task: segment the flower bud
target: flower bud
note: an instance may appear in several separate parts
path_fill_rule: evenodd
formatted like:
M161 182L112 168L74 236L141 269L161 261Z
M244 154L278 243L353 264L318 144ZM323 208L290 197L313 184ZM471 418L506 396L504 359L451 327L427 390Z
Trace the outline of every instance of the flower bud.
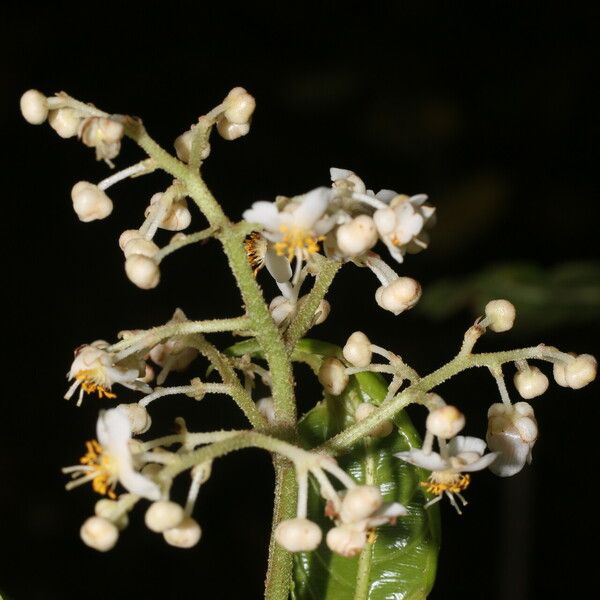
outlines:
M191 150L193 139L193 131L190 129L179 136L175 139L174 144L175 151L178 158L185 163L189 162Z
M355 331L348 339L343 349L343 356L351 365L359 367L365 367L370 364L372 355L371 344L366 335L360 331Z
M376 292L375 297L376 301L380 307L391 312L396 315L415 306L421 296L421 286L418 281L408 277L400 277L387 285L379 287Z
M427 430L436 436L445 439L449 439L457 435L465 427L465 419L464 414L459 411L454 405L446 405L430 412L426 421L426 426Z
M514 377L514 385L521 396L525 399L531 399L541 395L547 390L549 383L548 378L543 374L539 368L534 366L522 371L518 371Z
M80 530L80 537L86 545L101 552L105 552L113 548L117 541L119 536L119 532L117 526L107 519L98 516L94 516L87 519L83 524Z
M248 123L242 124L233 123L224 117L221 117L217 122L217 129L220 135L226 140L232 141L245 135L250 131L250 126Z
M132 240L137 238L141 238L143 237L139 231L140 230L133 229L131 230L127 230L123 231L119 238L118 244L123 252L128 243Z
M501 299L489 301L485 308L485 314L489 321L489 328L495 332L504 332L510 330L513 326L516 314L515 306L507 300Z
M74 210L82 222L88 222L105 218L110 215L113 209L113 204L110 198L96 185L85 181L80 181L74 185L71 192L71 196Z
M282 521L277 527L275 531L275 539L281 546L290 552L312 551L320 544L322 537L322 532L316 523L304 518L295 518Z
M376 406L370 403L367 402L357 405L354 416L357 423L365 419L376 410ZM385 420L369 433L370 436L383 438L389 435L393 430L393 422L389 420Z
M501 477L509 477L521 471L526 462L532 462L532 449L539 433L532 406L525 402L519 402L511 406L507 406L502 403L493 404L488 411L488 428L486 436L487 443L491 451L499 453L498 457L489 467L492 472Z
M294 314L296 310L296 305L292 304L288 299L283 296L277 296L269 303L269 310L274 321L278 325L282 324L283 322Z
M134 284L142 289L151 289L156 287L160 280L160 271L158 266L152 258L138 254L133 254L126 259L125 264L125 269L127 276Z
M191 222L192 217L187 205L185 198L181 198L172 202L165 214L163 216L159 224L160 228L171 231L179 231L187 228ZM152 206L161 200L163 193L156 193L151 197L150 204L144 213L147 218Z
M123 137L124 133L124 124L108 117L88 117L80 124L79 131L79 135L83 143L89 147L95 147L101 144L111 145L112 144L118 144Z
M119 530L124 529L128 524L128 516L121 508L117 501L104 498L96 502L94 511L96 516L110 521L116 525Z
M318 374L318 378L327 393L337 396L342 393L348 384L349 378L345 371L346 367L341 361L334 357L328 357L323 361Z
M360 215L349 222L339 226L336 235L337 247L346 256L357 256L361 255L373 247L377 243L378 237L378 233L372 218L366 215Z
M396 214L393 208L387 207L388 208L377 209L373 215L373 219L379 234L383 237L391 235L396 227Z
M573 360L566 363L565 368L565 375L566 383L573 389L579 389L586 386L596 378L597 368L597 362L594 356L587 354L583 354L578 356Z
M50 111L48 115L48 122L60 137L65 138L70 138L77 135L81 119L80 114L74 109L66 107Z
M315 318L314 325L318 325L322 323L326 320L329 315L331 310L331 306L329 302L324 298L319 304L315 312Z
M275 420L275 412L274 403L272 397L265 397L257 401L257 407L259 411L266 419L268 423L272 424Z
M256 101L243 87L236 87L230 91L224 102L228 107L223 114L225 118L232 123L237 124L243 124L248 123L256 107Z
M31 124L37 125L41 124L47 119L48 113L48 107L47 98L37 90L31 89L23 94L20 99L20 110L25 120Z
M326 543L330 550L344 557L351 557L355 556L361 552L367 542L367 536L365 530L357 530L346 525L342 525L329 530L326 537Z
M369 517L383 505L383 498L378 487L369 485L360 485L353 488L349 489L343 498L340 511L340 518L345 523L355 523Z
M163 467L163 465L156 463L149 463L144 466L141 471L142 475L152 480L155 480L161 471Z
M128 403L126 404L119 404L118 407L121 411L125 413L129 420L133 434L143 434L150 428L152 421L150 416L146 408L137 403Z
M157 254L160 248L151 240L148 240L143 237L132 237L125 245L123 251L126 258L135 254L145 256L151 258Z
M163 500L159 500L151 504L145 514L145 523L152 531L160 533L178 526L182 521L185 515L182 507L177 503Z
M196 545L199 541L201 537L201 529L198 523L191 517L186 517L175 527L167 530L163 532L163 537L168 544L175 547L184 548L190 548Z

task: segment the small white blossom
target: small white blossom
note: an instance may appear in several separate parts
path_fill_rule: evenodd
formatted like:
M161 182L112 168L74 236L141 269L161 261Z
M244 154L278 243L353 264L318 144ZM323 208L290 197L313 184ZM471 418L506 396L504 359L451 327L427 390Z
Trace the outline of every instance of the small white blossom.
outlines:
M159 500L161 495L158 485L138 472L135 465L135 458L132 452L130 443L132 438L131 424L126 414L121 410L117 408L101 412L97 422L97 441L93 440L86 443L87 452L80 460L80 465L64 468L62 472L71 474L74 480L67 484L67 490L87 482L91 480L94 491L112 498L116 497L114 490L118 481L126 490L132 493L154 501Z
M79 347L75 352L75 358L66 377L74 382L65 395L65 399L69 400L78 388L80 389L77 405L81 404L84 393L91 394L95 393L101 398L115 398L116 394L110 391L115 382L128 388L150 394L151 389L143 380L146 374L145 361L132 357L115 365L113 355L106 351L108 345L105 341L99 340L90 344Z
M494 452L485 454L486 444L483 440L473 437L457 436L448 442L440 453L430 452L414 448L408 451L395 454L395 456L408 463L431 471L428 481L420 483L429 493L437 496L425 505L426 507L440 500L445 493L460 514L454 495L458 496L465 505L466 503L460 492L466 489L470 482L469 472L483 470L496 460L498 453Z

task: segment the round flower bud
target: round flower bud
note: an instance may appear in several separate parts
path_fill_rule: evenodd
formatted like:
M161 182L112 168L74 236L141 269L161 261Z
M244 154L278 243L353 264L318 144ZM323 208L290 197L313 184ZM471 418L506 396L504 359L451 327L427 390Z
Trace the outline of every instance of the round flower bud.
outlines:
M400 277L387 285L379 287L376 292L375 297L376 301L380 307L391 312L396 315L415 306L421 296L421 286L418 281L408 277Z
M163 500L159 500L151 504L145 514L145 522L150 530L160 533L178 526L182 521L185 515L182 507L177 503Z
M123 231L119 238L119 246L124 252L125 247L130 241L134 239L138 239L143 237L138 230L134 229L128 230Z
M329 530L326 537L326 543L330 550L344 557L351 557L355 556L361 552L367 542L367 536L365 531L360 530L356 530L350 527L342 525Z
M57 133L61 138L70 138L77 135L81 118L78 112L74 109L66 107L50 111L48 115L48 121L50 125Z
M367 402L357 405L354 416L357 423L365 419L376 410L376 406L370 403ZM370 436L375 437L385 437L393 431L393 423L389 420L385 420L369 433Z
M342 393L349 381L349 377L345 371L346 367L341 361L334 357L328 357L323 362L320 368L318 375L319 382L322 384L326 392L336 396Z
M450 405L446 405L430 412L426 421L426 426L427 430L436 436L445 439L449 439L457 435L465 427L465 416L454 406Z
M331 309L330 303L326 299L322 299L315 312L315 318L314 325L318 325L322 323L326 320L330 313Z
M101 552L105 552L113 548L118 540L119 534L117 526L107 519L98 516L94 516L87 519L83 524L80 530L80 537L86 545Z
M128 417L133 434L143 434L150 428L152 421L150 416L146 408L137 403L128 403L126 404L119 404L118 407Z
M173 203L170 209L160 223L160 228L170 231L178 231L186 229L190 225L192 218L191 213L188 208L186 200L182 199Z
M373 220L380 235L384 237L392 234L396 226L396 213L393 208L388 207L376 210L373 216Z
M20 99L20 110L25 120L31 124L37 125L41 124L47 119L48 113L48 106L47 99L43 94L36 90L30 89L23 94Z
M165 540L169 545L181 548L190 548L196 545L199 541L201 537L201 529L198 523L191 517L185 517L178 526L167 530L162 533Z
M510 330L513 326L515 320L516 312L514 305L507 300L501 299L489 301L485 308L485 314L489 321L489 328L495 332L504 332Z
M520 402L508 407L502 403L493 404L488 411L488 428L486 436L487 443L491 451L499 453L496 459L489 467L492 472L501 477L509 477L521 471L526 462L532 462L532 449L539 433L532 406L525 402Z
M541 395L547 390L549 383L548 378L543 374L539 368L534 366L525 370L517 372L514 377L514 383L517 390L523 399L530 399Z
M231 90L224 101L228 107L224 113L226 119L235 124L243 124L248 123L256 107L256 101L243 87L236 87Z
M596 378L597 368L597 362L594 356L587 354L578 355L574 360L566 363L565 368L565 377L567 385L574 389L579 389L586 386Z
M175 151L178 158L185 163L189 162L190 155L193 138L193 131L190 129L179 136L175 139L174 144Z
M355 331L348 339L343 349L343 357L351 364L358 367L365 367L370 364L372 355L371 344L366 335L360 331Z
M110 198L96 185L85 181L80 181L74 185L71 192L71 196L74 210L82 222L88 222L105 218L110 215L113 209L113 204Z
M118 145L124 134L124 127L123 123L107 117L89 117L80 122L79 133L80 138L85 145L89 147L95 147L101 144L108 145Z
M160 280L160 271L158 266L155 261L148 257L140 254L133 254L126 259L125 264L125 269L127 276L134 284L142 289L151 289L156 287Z
M369 517L383 505L383 498L378 487L369 485L360 485L348 490L343 498L340 511L340 518L345 523L355 523Z
M275 421L275 412L274 403L272 397L265 397L257 401L257 407L260 413L266 418L267 422L272 423Z
M294 314L296 309L296 306L283 296L277 296L269 303L269 310L274 321L278 326Z
M339 226L336 235L337 247L346 256L357 256L361 255L373 247L377 243L378 235L373 219L369 216L365 215L360 215L349 222Z
M119 530L121 530L127 527L129 521L126 513L124 513L120 507L118 502L104 498L96 502L94 511L97 516L112 522L116 525Z
M275 531L275 539L280 545L290 552L312 551L320 544L322 537L322 532L316 523L304 518L296 518L282 521L277 527Z
M145 256L151 258L156 255L160 248L151 240L148 240L143 237L133 237L133 236L126 244L123 249L124 254L126 258L135 254Z
M221 117L217 122L217 129L220 135L226 140L232 141L247 134L250 130L250 126L248 123L242 124L233 123L224 117Z
M154 480L159 474L163 467L163 465L156 463L149 463L144 466L141 471L142 475L149 478L149 479Z

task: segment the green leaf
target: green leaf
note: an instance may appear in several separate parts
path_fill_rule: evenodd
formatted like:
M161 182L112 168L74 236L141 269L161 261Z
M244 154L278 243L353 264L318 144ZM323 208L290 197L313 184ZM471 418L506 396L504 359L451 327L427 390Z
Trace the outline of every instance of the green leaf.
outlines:
M339 464L359 482L378 485L386 502L400 502L409 509L409 515L398 519L396 524L377 528L375 542L367 545L359 557L347 558L331 553L324 542L314 552L296 554L292 595L293 600L424 600L434 584L440 540L439 505L424 509L427 498L419 482L426 480L429 473L395 458L393 454L422 444L407 414L403 411L395 418L395 431L384 439L370 438L362 441L338 459ZM352 416L358 403L367 401L379 405L385 397L388 388L382 376L370 373L361 373L353 377L341 396L327 396L304 416L299 423L300 438L307 449L317 446L355 422ZM324 356L341 356L341 349L334 345L305 338L299 342L293 354L294 360L307 362L316 372ZM309 500L309 518L318 523L325 533L334 525L324 515L324 502L312 479ZM255 358L261 356L256 340L249 339L229 348L225 353L235 356L250 355Z
M420 445L420 440L408 416L403 412L394 420L398 429L385 438L362 441L347 454L338 458L338 463L359 482L378 485L386 502L398 501L408 507L409 515L398 519L397 524L379 527L374 543L368 544L359 557L347 558L331 553L324 543L314 552L295 554L294 588L291 595L296 600L402 600L421 600L426 598L434 583L440 539L439 512L437 505L424 509L427 499L419 482L427 478L428 473L395 458L393 454ZM353 423L354 408L360 403L367 401L380 404L388 389L382 377L371 373L363 373L351 378L350 384L340 397L328 396L304 416L299 425L301 437L307 447L317 446ZM309 502L309 518L318 523L326 531L333 525L324 515L324 503L313 481ZM311 351L324 349L320 344L311 340ZM332 353L332 348L328 346L326 354Z

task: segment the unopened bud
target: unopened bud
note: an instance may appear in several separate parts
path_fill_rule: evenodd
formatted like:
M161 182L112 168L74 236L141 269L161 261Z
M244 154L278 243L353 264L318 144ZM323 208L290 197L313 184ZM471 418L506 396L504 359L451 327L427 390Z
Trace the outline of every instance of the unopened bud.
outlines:
M94 220L103 219L110 215L113 209L113 204L110 198L97 185L84 181L80 181L74 185L71 192L71 196L74 210L82 222L89 222Z
M141 238L143 237L139 230L133 229L131 230L126 230L121 233L118 243L120 248L124 251L126 246L131 240Z
M20 103L20 110L25 120L31 124L38 125L43 123L46 119L48 115L48 106L47 99L43 94L36 90L30 89L21 96Z
M133 255L142 255L151 258L157 254L160 248L151 240L148 240L143 237L132 237L127 243L124 248L123 251L126 258Z
M342 525L329 530L326 537L326 543L330 550L335 553L345 557L352 557L358 555L367 543L367 536L365 531L355 529L346 525Z
M341 361L334 357L328 357L323 362L320 368L318 375L319 382L322 384L326 392L336 396L342 393L348 384L349 378L346 372L346 367Z
M567 385L574 389L579 389L586 386L596 378L597 368L597 362L594 356L587 354L583 354L578 356L573 360L566 363L565 368L565 377Z
M191 517L186 517L175 527L167 530L163 532L163 537L168 544L175 547L184 548L190 548L196 545L199 541L201 537L201 529L198 523Z
M174 142L174 147L178 158L185 163L189 162L191 150L193 139L193 130L188 130L176 138Z
M365 367L370 364L372 355L371 344L367 336L362 331L355 331L348 339L343 349L343 357L351 364L358 367Z
M96 516L110 521L116 525L119 530L124 529L128 524L128 516L121 508L117 501L104 498L96 502L94 510Z
M376 301L380 307L391 312L396 315L415 306L421 296L421 286L418 281L408 277L400 277L387 285L379 287L376 292L375 297Z
M315 312L315 318L314 325L318 325L322 323L326 320L329 315L331 310L331 306L329 302L324 298L319 304Z
M159 500L151 504L145 514L145 522L150 530L160 533L178 526L182 521L184 517L184 512L182 507L177 503L163 500Z
M125 264L125 269L127 276L134 284L142 289L151 289L156 287L160 280L160 271L158 265L152 258L139 254L133 254L126 259Z
M89 147L95 147L101 144L111 145L112 144L118 144L123 137L124 133L124 125L116 120L105 117L89 117L80 122L79 133L82 142Z
M495 332L504 332L510 330L513 326L515 320L516 312L514 305L506 299L498 299L488 302L485 308L485 314L489 321L489 328Z
M228 107L224 113L225 118L232 123L237 124L243 124L248 123L256 107L256 101L243 87L236 87L231 90L224 101Z
M376 410L376 406L370 403L366 402L358 405L355 411L355 419L357 423L365 419ZM389 420L385 420L374 429L369 432L369 435L373 437L385 437L392 433L393 429L393 422Z
M296 310L296 305L291 303L290 301L283 296L277 296L269 303L269 310L274 322L278 325L282 324L283 322L294 314Z
M107 519L98 516L94 516L87 519L83 524L80 530L80 537L86 545L101 552L105 552L113 548L118 540L119 534L117 526Z
M221 117L217 122L217 129L220 135L226 140L232 141L246 135L250 129L250 125L247 123L241 124L233 123L224 117Z
M360 215L349 222L339 226L336 235L337 247L346 256L352 257L361 255L373 247L377 243L378 237L378 233L372 218L366 215Z
M275 531L275 539L281 546L290 552L314 551L320 543L322 538L322 531L316 523L304 518L295 518L282 521L277 527Z
M78 133L81 117L77 110L66 107L50 111L48 115L48 122L60 137L65 138L69 138L74 137Z
M548 378L543 374L539 368L534 366L522 371L518 371L515 375L514 380L515 387L523 399L530 399L541 395L547 390L549 383Z
M379 490L376 486L366 485L361 485L353 488L349 489L343 498L340 513L341 520L345 523L355 523L369 517L383 505L383 498Z
M143 434L150 428L152 421L150 416L146 408L137 403L129 403L125 404L119 404L118 407L128 418L130 423L133 434Z
M457 435L465 427L465 415L452 405L446 405L431 411L428 416L426 422L426 426L427 430L436 436L445 439L449 439Z

